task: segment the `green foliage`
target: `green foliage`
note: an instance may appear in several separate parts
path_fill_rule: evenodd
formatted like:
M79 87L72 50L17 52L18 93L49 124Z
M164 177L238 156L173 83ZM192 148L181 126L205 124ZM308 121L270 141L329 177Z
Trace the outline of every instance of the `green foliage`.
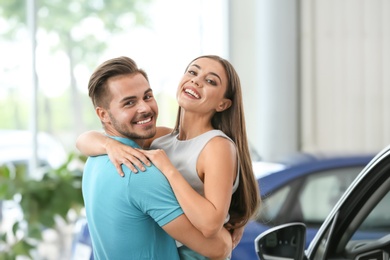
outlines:
M28 178L25 171L25 167L18 168L13 172L9 167L5 166L0 167L0 198L7 200L17 200L22 210L23 218L15 223L12 229L12 237L17 239L10 244L7 238L9 233L0 232L0 259L14 259L18 255L30 256L30 251L36 247L37 243L42 240L41 234L43 229L50 228L55 228L55 217L61 217L65 222L67 219L67 214L71 208L78 213L83 206L83 200L81 190L81 182L82 172L78 169L74 170L70 169L71 164L77 161L85 162L85 158L74 154L70 154L67 162L57 169L49 170L44 175L42 180L35 180ZM16 235L18 231L23 231L24 236L20 237Z
M38 46L42 45L48 48L54 55L65 54L68 61L69 70L70 94L67 100L63 99L61 115L52 113L52 107L57 106L52 102L37 101L42 106L39 111L43 111L38 123L38 128L51 133L59 123L60 131L66 131L70 129L77 134L89 128L90 119L95 117L84 118L83 100L78 91L75 71L77 67L87 69L95 68L101 56L107 48L107 44L114 34L127 31L138 26L148 26L150 22L147 7L152 0L136 0L120 1L102 0L98 1L90 0L70 0L66 1L52 0L27 1L23 0L0 0L0 16L5 25L2 29L2 40L17 41L21 34L27 30L27 2L36 2L36 20L37 34L42 36L36 38ZM30 109L26 103L15 96L14 101L10 100L4 101L4 105L0 105L1 111L13 111L5 115L6 120L1 120L0 128L27 128L26 118ZM68 112L69 118L63 118L63 108L69 108ZM45 43L41 44L40 39L44 39ZM8 89L13 86L3 86ZM89 99L86 104L90 104ZM42 71L37 74L46 72Z
M101 33L106 33L107 37L114 33L120 32L138 25L148 25L150 22L145 10L151 0L147 0L139 1L135 0L125 1L119 1L103 0L99 1L83 0L70 0L66 1L50 0L41 0L36 2L36 18L37 28L44 31L49 34L54 35L59 39L56 46L52 46L54 51L63 50L71 57L71 63L76 64L83 64L96 60L96 53L100 53L106 49L106 40L96 35L96 28ZM26 5L27 1L16 0L0 0L0 12L1 16L8 21L9 28L6 34L11 38L15 37L18 30L23 27L27 28L26 21L27 7ZM82 34L76 32L82 28ZM92 66L96 66L93 62Z

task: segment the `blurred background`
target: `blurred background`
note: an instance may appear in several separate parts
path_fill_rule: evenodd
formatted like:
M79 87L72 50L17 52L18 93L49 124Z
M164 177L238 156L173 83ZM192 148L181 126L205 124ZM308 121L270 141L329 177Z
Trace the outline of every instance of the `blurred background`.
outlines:
M390 141L390 109L387 101L390 95L390 4L388 0L330 1L287 0L203 1L156 0L130 1L122 4L103 1L70 1L61 4L55 0L27 1L0 0L0 19L0 128L44 131L56 137L68 151L73 151L75 138L84 130L101 129L87 94L87 82L94 68L103 61L116 56L125 55L132 57L148 72L161 109L160 124L172 126L176 110L175 90L186 65L194 58L203 54L218 54L231 61L240 74L243 88L247 126L250 141L264 159L274 160L297 151L377 151Z
M124 55L133 58L148 74L160 108L159 125L173 126L177 108L175 93L178 82L188 63L197 56L205 54L216 54L228 59L236 68L240 76L243 90L247 129L250 142L257 160L277 161L297 153L375 153L390 143L390 94L390 0L382 0L148 0L109 1L104 0L0 0L0 163L7 166L1 175L9 181L0 186L0 197L19 201L24 199L15 197L31 178L41 180L49 170L41 170L44 165L65 179L77 192L83 158L75 150L75 140L79 134L87 130L101 128L87 93L87 83L90 75L97 65L108 59ZM26 180L21 177L20 186L10 187L15 184L15 161L24 161ZM77 209L83 208L78 196L69 202ZM73 221L67 210L62 218ZM75 209L73 220L81 212ZM60 170L65 162L66 174Z

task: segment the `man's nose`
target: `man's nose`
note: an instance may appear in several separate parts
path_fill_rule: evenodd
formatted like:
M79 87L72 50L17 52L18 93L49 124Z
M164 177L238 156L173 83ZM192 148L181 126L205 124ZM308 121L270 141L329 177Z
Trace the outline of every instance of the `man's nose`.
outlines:
M140 113L143 113L151 111L151 107L150 106L147 102L143 101L139 102L139 103L137 107L137 111Z

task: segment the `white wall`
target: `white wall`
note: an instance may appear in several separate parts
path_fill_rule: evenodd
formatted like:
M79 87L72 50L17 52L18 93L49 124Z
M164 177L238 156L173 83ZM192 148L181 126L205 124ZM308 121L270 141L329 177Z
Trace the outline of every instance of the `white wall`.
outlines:
M302 85L302 149L309 151L364 152L377 152L390 142L390 0L364 0L356 1L302 0L302 19L301 36L302 46Z
M265 160L277 160L298 151L313 152L331 152L340 153L377 152L390 142L390 0L351 0L347 1L327 0L229 0L230 14L229 47L230 59L239 72L243 87L247 126L249 138Z
M298 97L298 39L297 0L248 0L242 1L231 1L230 56L240 75L243 89L248 134L251 142L264 160L276 160L289 154L295 153L298 149L299 136Z

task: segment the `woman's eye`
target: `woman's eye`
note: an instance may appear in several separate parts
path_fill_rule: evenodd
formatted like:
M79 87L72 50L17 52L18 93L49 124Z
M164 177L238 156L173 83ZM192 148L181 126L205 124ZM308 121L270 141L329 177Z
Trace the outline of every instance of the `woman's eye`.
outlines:
M188 73L192 75L196 75L196 72L194 71L188 71Z
M215 86L216 85L217 85L216 81L209 79L206 81L210 84Z

